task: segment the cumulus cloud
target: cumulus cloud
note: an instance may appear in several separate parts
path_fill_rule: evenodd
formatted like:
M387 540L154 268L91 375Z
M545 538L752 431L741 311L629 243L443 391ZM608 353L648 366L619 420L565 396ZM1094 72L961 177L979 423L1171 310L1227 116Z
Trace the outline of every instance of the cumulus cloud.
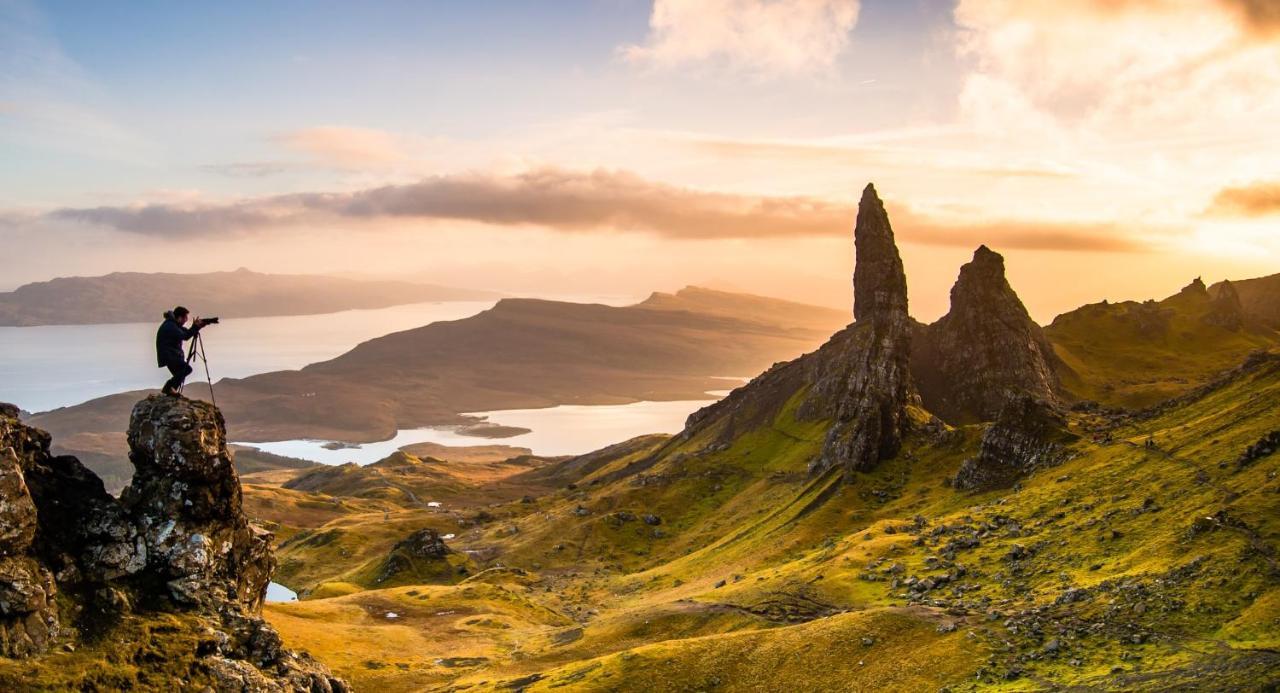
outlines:
M857 211L853 204L800 196L759 196L702 191L650 181L627 172L601 170L582 172L546 167L513 176L472 174L432 177L413 184L386 186L344 193L301 193L216 205L158 204L54 210L49 217L101 226L133 234L177 238L251 232L337 221L348 223L404 219L469 221L495 226L545 228L569 233L624 231L648 233L674 239L745 239L795 236L812 237L848 235ZM902 241L936 245L971 246L988 242L1011 248L1106 251L1135 251L1141 245L1120 235L1113 225L1006 220L980 223L950 223L900 207L890 207Z
M645 44L624 46L621 51L626 58L636 63L665 69L690 64L711 63L760 74L802 73L830 67L848 44L849 34L857 22L860 6L859 0L655 0L650 20L650 32Z
M1258 217L1280 213L1280 181L1263 181L1240 186L1224 188L1216 194L1207 211L1209 215L1226 216Z
M991 126L1048 129L1058 124L1084 136L1126 133L1144 138L1167 137L1173 133L1198 140L1225 133L1223 125L1256 121L1261 113L1276 113L1280 105L1280 69L1276 44L1251 40L1257 34L1275 28L1277 9L1272 0L1097 0L1064 3L1057 0L959 0L953 13L961 32L960 52L975 62L975 69L966 79L960 105Z

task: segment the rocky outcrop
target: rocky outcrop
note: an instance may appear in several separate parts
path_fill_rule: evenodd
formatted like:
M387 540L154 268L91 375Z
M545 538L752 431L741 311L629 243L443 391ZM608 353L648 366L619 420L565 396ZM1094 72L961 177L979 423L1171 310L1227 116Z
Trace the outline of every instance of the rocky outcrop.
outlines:
M47 446L48 440L37 432L16 425L17 409L4 404L0 412L0 656L23 657L47 651L61 628L55 600L57 589L52 573L32 555L38 526L37 509L26 484L19 456Z
M1010 486L1018 480L1037 470L1056 465L1064 461L1069 453L1068 445L1076 438L1067 428L1065 418L1053 405L1029 396L1021 396L1007 403L996 420L984 433L978 455L963 462L953 482L955 487L964 490L986 490Z
M384 560L375 579L375 584L383 584L393 580L398 583L407 580L415 584L456 582L460 575L466 575L466 568L460 564L462 572L458 573L448 559L453 552L435 529L425 528L416 531L395 545Z
M951 291L951 306L948 314L922 331L912 357L913 374L926 408L950 423L961 424L994 420L1007 404L1024 395L1049 402L1057 401L1058 379L1055 371L1058 361L1040 326L1033 321L1006 278L1003 257L983 245L975 251L972 261L963 266Z
M0 404L0 656L35 657L62 643L71 649L88 642L126 648L129 643L111 641L111 635L127 621L141 621L169 611L198 622L201 641L195 652L171 652L153 665L189 666L183 676L191 681L206 681L217 691L343 691L347 686L310 658L285 650L274 630L258 616L275 561L270 549L270 535L251 526L241 511L241 487L225 443L225 425L217 408L203 402L154 395L135 405L129 428L130 458L137 471L119 500L106 493L101 480L72 457L50 455L48 434L20 423L15 408Z
M854 291L854 316L856 322L892 322L906 318L908 311L907 287L905 273L887 213L873 185L867 184L861 198L854 233L855 252Z
M270 534L250 526L242 511L241 487L225 442L225 425L220 412L209 403L151 395L133 408L128 435L131 461L135 468L134 478L120 498L146 541L148 573L161 579L169 597L180 604L210 606L229 603L251 610L259 609L276 562L270 548Z
M1231 281L1224 281L1214 286L1215 290L1210 297L1208 309L1202 319L1204 323L1232 331L1242 330L1245 326L1245 311L1242 305L1240 297Z

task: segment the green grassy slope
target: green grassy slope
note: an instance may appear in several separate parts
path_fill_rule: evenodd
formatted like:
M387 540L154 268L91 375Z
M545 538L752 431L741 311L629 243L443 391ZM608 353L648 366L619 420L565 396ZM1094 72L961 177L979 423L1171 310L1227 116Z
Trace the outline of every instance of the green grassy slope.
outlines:
M500 586L555 617L553 622L509 621L502 601L474 597L464 610L439 609L430 627L382 621L340 605L405 599L406 589L428 590L448 604L472 584L372 590L272 607L269 615L291 644L309 649L354 681L393 691L451 686L467 690L787 690L805 686L834 690L1030 690L1074 686L1119 690L1254 689L1277 679L1280 641L1280 453L1237 465L1240 453L1280 425L1280 357L1271 357L1194 396L1109 425L1087 414L1074 414L1070 425L1081 435L1068 460L1003 491L969 494L950 489L948 479L976 448L981 428L917 429L898 457L845 485L803 474L821 439L822 423L798 423L791 402L771 421L720 446L713 426L609 462L532 504L513 502L490 509L495 520L461 533L455 548L472 551L480 567L499 564L527 571ZM411 652L377 648L340 650L339 642L382 632L417 643ZM323 629L305 627L319 618L327 619Z
M1059 316L1044 331L1068 370L1062 374L1063 384L1074 396L1115 407L1140 408L1187 391L1241 360L1252 351L1280 345L1280 333L1260 322L1249 320L1237 330L1214 323L1214 297L1200 284L1194 283L1180 293L1160 301L1091 304Z

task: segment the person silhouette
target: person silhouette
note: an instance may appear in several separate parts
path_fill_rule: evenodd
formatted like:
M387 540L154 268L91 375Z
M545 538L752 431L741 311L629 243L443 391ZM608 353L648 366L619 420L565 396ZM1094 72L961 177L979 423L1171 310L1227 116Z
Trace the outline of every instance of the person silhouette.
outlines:
M172 310L164 313L164 320L157 331L156 344L158 368L168 368L171 375L162 388L164 395L181 396L181 389L185 380L194 370L184 356L183 342L196 336L208 322L197 317L190 328L185 327L191 312L181 305Z

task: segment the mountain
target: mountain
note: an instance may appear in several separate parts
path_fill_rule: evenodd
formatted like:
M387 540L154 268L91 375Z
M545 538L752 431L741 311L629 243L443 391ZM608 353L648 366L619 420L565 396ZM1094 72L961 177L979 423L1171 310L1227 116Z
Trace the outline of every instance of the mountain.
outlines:
M1052 330L1033 330L994 258L981 248L957 284L950 319L929 328L906 320L905 282L889 225L873 189L866 190L855 230L858 320L812 352L769 368L722 400L693 414L680 434L627 441L589 455L547 462L503 479L506 494L526 483L527 497L460 500L444 512L411 508L340 511L282 549L306 569L307 599L266 606L265 613L287 642L311 650L357 686L378 690L552 691L761 690L1268 690L1280 683L1280 492L1280 347L1247 323L1233 328L1232 307L1202 294L1202 285L1156 307L1168 318L1166 340L1135 328L1126 308L1084 326L1069 318ZM431 535L406 543L422 527L471 560L466 578L443 580L427 562L422 583L377 583L374 569L415 544L440 560ZM1188 363L1196 367L1171 397L1147 409L1112 410L1078 399L1080 383L1107 394L1108 377L1169 381ZM919 345L953 344L994 374L965 375L969 398L921 387L922 375L956 366L913 367ZM1125 363L1151 344L1170 362L1131 376ZM1202 337L1247 336L1208 353ZM954 424L929 407L961 411ZM395 611L394 624L370 616ZM279 532L294 532L283 512Z
M466 422L459 412L554 406L558 404L612 404L642 400L707 399L706 391L724 389L731 381L722 378L748 374L809 349L848 321L845 312L753 296L688 288L674 294L658 294L639 304L623 307L526 299L502 299L494 308L463 320L440 322L370 340L337 358L304 368L218 382L216 398L228 417L234 441L276 440L308 437L363 442L390 438L397 429ZM128 475L121 423L140 392L114 395L32 416L29 422L53 432L59 452L78 455L92 468L123 483ZM204 385L192 384L187 391L202 394Z
M130 457L137 471L119 500L107 494L101 481L72 457L50 455L48 434L21 424L12 405L0 405L0 629L0 685L7 690L172 690L175 686L199 690L302 690L331 693L349 690L345 683L307 655L284 649L278 633L261 618L262 602L275 566L270 534L250 524L242 511L242 490L226 444L222 417L212 405L154 395L136 403L129 422Z
M400 281L366 281L323 276L264 274L241 269L231 272L192 274L162 273L116 273L95 277L67 277L23 285L12 292L0 293L0 326L17 326L143 322L158 321L163 313L181 303L199 315L233 318L268 316L319 314L354 309L366 309L429 301L490 300L498 297L497 293Z

